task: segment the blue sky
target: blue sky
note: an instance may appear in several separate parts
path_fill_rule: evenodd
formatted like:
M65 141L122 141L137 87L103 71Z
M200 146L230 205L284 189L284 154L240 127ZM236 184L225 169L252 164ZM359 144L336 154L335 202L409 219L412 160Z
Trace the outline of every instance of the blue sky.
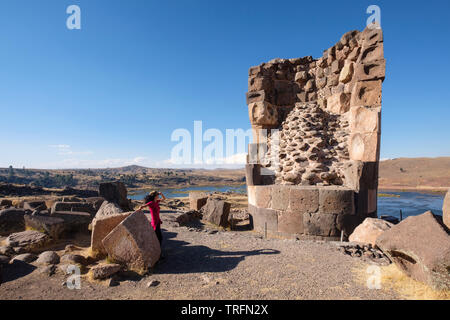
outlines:
M176 142L171 141L171 134L177 127L193 131L194 120L203 120L203 129L216 128L220 130L250 127L245 99L249 67L277 57L290 58L310 55L317 58L347 31L364 28L367 19L366 8L373 3L380 6L387 64L386 80L383 85L382 135L381 158L450 156L450 94L448 76L450 72L450 1L338 1L193 0L189 1L113 0L0 0L0 38L2 42L0 80L0 166L47 168L78 167L113 167L128 164L152 166L166 166ZM81 30L68 30L66 26L66 8L73 3L81 7Z

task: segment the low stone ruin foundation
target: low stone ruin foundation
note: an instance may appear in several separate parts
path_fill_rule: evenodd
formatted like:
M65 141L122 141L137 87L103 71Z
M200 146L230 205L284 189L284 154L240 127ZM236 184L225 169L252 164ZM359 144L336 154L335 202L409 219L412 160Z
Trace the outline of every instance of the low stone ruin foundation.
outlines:
M347 33L332 47L325 51L321 58L276 59L249 69L249 91L246 96L253 135L253 142L249 147L246 169L250 215L255 229L281 235L300 235L306 237L333 239L340 238L342 232L346 237L367 217L376 217L381 110L381 90L385 75L385 63L383 51L383 37L381 28L366 29L362 32L352 31Z

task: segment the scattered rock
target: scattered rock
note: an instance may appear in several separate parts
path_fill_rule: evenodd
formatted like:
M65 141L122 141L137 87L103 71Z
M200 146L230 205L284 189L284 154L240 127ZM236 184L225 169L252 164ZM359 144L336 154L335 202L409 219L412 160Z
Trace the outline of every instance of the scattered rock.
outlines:
M421 215L409 217L380 235L376 242L378 247L407 275L418 281L425 283L438 290L446 290L450 289L450 236L445 229L441 220L430 211Z
M120 271L122 267L118 264L100 264L91 268L90 271L92 273L93 279L105 279Z
M160 283L160 281L154 280L153 280L149 282L148 281L147 286L148 288L153 287L155 287L159 285Z
M30 253L26 253L15 256L11 261L12 264L15 261L21 261L26 263L30 263L36 260L37 258L38 257L34 254Z
M161 253L160 244L152 227L149 221L141 211L138 211L133 213L124 220L118 225L104 238L102 242L109 256L117 263L124 264L131 270L141 273L147 272L149 266L153 267L159 259Z
M60 262L60 258L58 254L53 251L47 251L40 254L36 262L38 264L43 264L52 265L57 264Z
M380 219L370 218L366 218L363 223L359 225L349 237L349 241L370 244L375 247L376 238L385 231L390 229L394 225L391 223Z
M8 246L1 246L0 249L0 255L12 256L15 252L14 252L13 248L12 248Z
M191 210L186 212L185 212L177 216L176 220L180 226L183 226L198 219L201 219L202 216L201 213L195 210Z
M53 264L49 264L51 265L47 265L39 269L39 272L42 274L46 275L50 277L50 276L54 275L57 269L57 267Z
M68 264L76 264L84 266L87 262L85 257L81 255L75 254L65 254L60 258L61 263Z
M19 232L20 233L14 233L7 237L6 242L8 246L13 247L19 247L29 252L33 252L41 250L44 247L48 245L51 241L50 237L44 233L36 231L30 230Z

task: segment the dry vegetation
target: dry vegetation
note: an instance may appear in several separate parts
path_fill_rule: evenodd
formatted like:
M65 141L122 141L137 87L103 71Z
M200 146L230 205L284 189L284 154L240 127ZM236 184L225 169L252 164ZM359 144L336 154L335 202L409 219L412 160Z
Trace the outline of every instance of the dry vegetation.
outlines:
M441 157L439 158L402 158L387 160L380 162L379 185L379 189L406 190L412 189L419 190L427 190L446 191L450 186L450 157Z

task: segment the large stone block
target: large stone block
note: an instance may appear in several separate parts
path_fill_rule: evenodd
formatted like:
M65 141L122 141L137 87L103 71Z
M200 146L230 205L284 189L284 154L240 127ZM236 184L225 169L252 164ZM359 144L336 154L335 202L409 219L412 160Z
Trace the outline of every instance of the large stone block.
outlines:
M342 114L348 111L350 106L350 103L349 96L343 92L339 92L341 93L336 93L327 98L327 110L328 110L333 113L338 114Z
M247 191L248 203L254 206L256 206L256 186L251 185L247 184Z
M200 210L206 203L208 198L208 194L204 192L189 192L189 196L190 210Z
M88 233L89 231L88 227L92 220L92 218L90 214L86 212L70 212L58 211L51 215L53 217L60 218L64 220L64 226L65 231L70 232L77 232Z
M32 215L24 215L25 224L26 228L39 231L48 234L51 238L56 239L60 239L64 232L65 228L63 219L49 216L47 215L36 214Z
M264 208L260 208L250 205L249 206L249 214L251 217L251 221L254 229L264 231L266 226L268 231L274 232L278 232L278 212L275 210Z
M110 202L113 202L117 204L124 210L129 210L129 202L127 198L127 190L124 183L120 182L112 182L108 183L101 183L99 187L99 196Z
M68 212L72 211L77 212L85 212L89 213L94 216L96 212L97 212L92 203L78 202L55 202L52 207L51 209L51 213L54 214L55 212L62 211Z
M353 89L351 97L350 106L361 106L378 107L381 105L381 101L382 81L380 80L375 80L373 81L360 81L356 83Z
M354 190L348 189L341 187L325 187L319 189L319 212L322 214L355 214L354 197Z
M289 211L278 211L278 232L286 233L291 234L301 234L304 232L303 223L303 212L299 211L293 211L287 210Z
M269 208L271 207L272 195L272 186L255 186L255 203L257 207L264 208Z
M361 33L361 37L363 46L369 47L377 44L383 42L383 33L381 28L377 28L369 29L371 28L367 28L362 32Z
M260 171L260 165L258 164L246 164L245 168L246 172L246 182L247 186L251 186L262 185L261 180L262 182Z
M95 218L92 223L91 244L91 250L97 255L105 255L107 254L106 250L103 245L102 241L112 230L133 212L128 212L126 213L121 213L109 215L101 216Z
M339 80L339 81L343 83L347 83L351 81L354 73L354 63L350 61L347 61L342 69L340 73Z
M384 50L383 43L378 43L378 44L371 46L363 46L361 51L361 55L357 61L359 63L366 63L370 62L384 59Z
M328 237L339 236L340 232L337 227L337 223L336 222L338 214L331 214L309 213L303 213L303 221L304 233L307 235L311 235Z
M446 226L450 229L450 189L446 194L443 205L443 221Z
M290 188L289 207L290 211L294 212L305 213L305 212L310 213L314 213L318 211L319 207L319 189L316 187L300 187L296 186Z
M255 91L247 92L246 95L246 104L248 105L252 103L265 101L267 102L271 102L268 96L264 90L259 90L261 91Z
M216 225L221 226L225 228L229 226L229 215L231 204L225 201L209 197L205 206L203 210L203 219L207 221Z
M416 280L426 283L436 290L450 290L450 236L436 216L429 211L421 215L408 217L404 220L383 233L377 238L376 245L406 274Z
M274 126L278 125L278 113L276 108L271 104L267 102L261 101L263 102L257 102L249 104L248 108L250 121L252 125Z
M344 180L345 186L357 192L362 189L377 189L378 185L378 174L379 162L365 162L357 160L353 160L345 162L343 166Z
M380 133L375 132L371 133L355 133L350 135L349 142L349 154L351 160L358 160L366 162L375 162L379 161L380 135Z
M5 236L11 234L9 233L17 232L25 230L25 225L24 216L27 212L25 210L13 208L9 208L0 211L0 236Z
M273 88L273 80L268 77L261 77L257 76L259 77L250 77L248 83L249 91L257 91L266 90L268 91Z
M161 251L160 244L154 231L149 221L141 211L138 211L133 213L114 228L102 241L104 247L110 258L117 263L126 265L128 269L133 270L139 273L145 273L149 267L153 267L160 258Z
M358 81L379 80L385 80L385 60L383 59L379 60L371 61L366 63L362 63L356 64L355 73L355 77Z
M361 106L354 106L350 108L350 117L349 121L350 127L350 132L355 133L370 133L375 132L380 133L381 113L381 107L372 108Z
M289 205L289 186L279 185L274 185L272 188L272 204L271 208L273 209L280 210L287 210L287 209Z

